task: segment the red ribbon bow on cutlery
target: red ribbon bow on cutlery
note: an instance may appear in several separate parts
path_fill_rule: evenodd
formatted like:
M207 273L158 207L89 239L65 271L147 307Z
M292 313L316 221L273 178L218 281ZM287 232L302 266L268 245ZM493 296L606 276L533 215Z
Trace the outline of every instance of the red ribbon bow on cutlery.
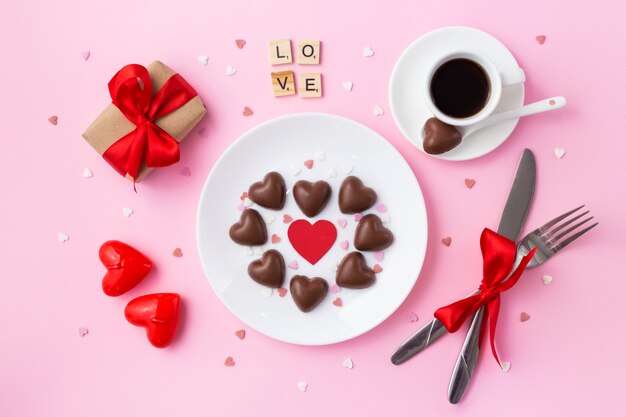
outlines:
M491 348L496 361L500 364L495 345L495 334L500 305L500 293L508 290L516 284L528 264L534 255L536 248L532 249L529 254L523 257L520 264L506 280L514 265L516 257L516 246L514 242L489 229L484 229L480 241L483 258L483 278L479 287L480 293L473 295L444 307L438 309L434 315L438 320L442 322L449 332L456 332L468 318L474 314L480 307L486 306L480 338L481 341L484 333L485 321L489 320L489 327Z
M136 129L121 138L111 145L103 154L103 158L121 174L129 176L136 180L141 163L144 157L148 167L164 167L178 162L180 158L178 142L166 132L155 124L155 120L183 106L198 94L180 75L176 74L169 78L158 92L152 97L152 83L146 68L135 63L124 67L112 78L108 85L113 104L120 110L129 121L136 125Z

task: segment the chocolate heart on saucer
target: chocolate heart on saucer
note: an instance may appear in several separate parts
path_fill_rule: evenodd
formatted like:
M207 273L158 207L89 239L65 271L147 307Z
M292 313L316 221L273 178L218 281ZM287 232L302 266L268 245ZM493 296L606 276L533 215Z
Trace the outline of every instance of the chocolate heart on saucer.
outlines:
M254 246L259 246L265 244L268 238L265 222L259 212L253 209L245 209L242 213L238 222L232 225L229 231L229 235L233 241L241 245Z
M393 243L394 239L393 234L389 230L384 227L380 218L373 214L368 214L360 219L355 232L354 245L357 250L366 251L379 251L387 248Z
M252 184L249 188L248 195L251 200L263 207L276 210L282 209L285 203L286 191L286 186L283 178L278 172L271 172L266 174L262 181Z
M285 264L283 256L276 250L272 249L265 252L261 258L250 263L248 267L248 274L254 281L262 285L272 288L280 288L283 284L285 273Z
M293 188L293 193L296 203L304 214L308 217L313 217L320 213L323 210L331 196L331 187L326 181L318 181L314 183L302 180L296 183Z
M361 289L366 288L374 284L376 280L375 273L372 269L367 266L364 256L359 252L351 252L344 257L338 267L336 275L336 281L337 285L344 288L357 289Z
M290 291L296 305L302 312L310 312L322 302L328 291L328 284L324 279L317 277L310 279L303 275L296 275L291 279L290 286Z
M368 209L374 205L377 199L377 195L375 191L368 187L364 186L363 182L357 176L348 176L341 184L339 192L339 207L341 212L345 214L351 214L360 213Z
M426 153L437 155L447 152L459 145L462 141L462 137L459 131L453 126L443 122L434 117L430 117L426 122L423 129L424 133L423 148Z

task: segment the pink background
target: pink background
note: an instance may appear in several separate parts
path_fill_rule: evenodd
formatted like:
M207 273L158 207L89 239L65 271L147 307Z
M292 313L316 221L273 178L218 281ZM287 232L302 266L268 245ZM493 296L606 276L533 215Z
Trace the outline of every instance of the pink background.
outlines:
M623 267L625 225L624 170L626 111L624 3L619 1L586 2L584 7L566 0L512 2L470 1L344 2L320 0L306 3L269 1L182 2L176 1L11 2L0 15L2 100L1 247L0 415L8 417L53 416L339 416L437 416L617 415L625 409L620 400L626 388L623 298L626 288ZM274 341L249 329L243 342L233 335L243 324L222 306L203 274L195 244L195 213L200 190L215 160L238 136L264 120L299 111L321 111L350 117L380 132L406 157L423 189L429 216L429 247L422 273L409 298L392 317L364 336L331 347L300 347ZM432 159L412 148L393 123L387 100L388 79L397 57L411 41L430 30L447 25L469 25L492 33L509 47L527 73L527 103L552 95L565 95L570 103L563 110L522 120L509 140L489 156L457 164ZM504 374L484 348L472 384L463 402L454 407L446 402L447 382L465 332L456 333L401 367L392 366L388 357L397 344L428 320L435 308L467 294L478 282L481 265L477 239L484 226L496 227L518 158L526 146L537 156L538 180L535 199L526 230L580 203L587 203L602 225L546 265L527 273L518 286L504 296L498 338L501 357L513 365ZM181 163L152 174L135 195L130 184L114 171L81 139L82 132L110 100L105 84L120 67L131 62L146 64L158 58L187 77L207 104L209 115L183 144ZM269 81L268 40L279 38L317 38L324 42L320 67L291 67L296 71L321 70L324 80L323 99L273 98ZM178 291L184 298L183 326L174 344L163 351L150 347L142 330L125 322L122 308L135 296L158 291ZM99 286L104 271L97 258L98 245L113 237L135 245L154 260L157 269L134 290L118 298L105 297ZM307 393L299 392L295 384L304 379L310 384ZM353 371L341 367L347 356L355 362ZM136 214L124 219L121 207L132 207ZM341 89L344 80L354 81L352 93ZM369 44L376 53L365 59L361 52ZM56 239L61 230L71 238L62 245ZM226 65L235 65L238 74L226 77ZM554 147L566 148L563 159L554 157ZM470 191L463 184L465 177L478 181ZM81 178L84 167L92 168L94 178ZM444 235L453 237L449 249L439 242ZM210 62L203 67L196 57L207 53ZM235 47L237 37L248 41L242 51ZM386 111L381 117L372 115L377 103ZM254 116L242 117L243 106L252 107ZM555 279L548 287L541 282L544 273ZM227 355L235 358L235 367L223 366ZM518 317L523 310L532 316L523 324ZM185 253L181 259L171 256L177 246ZM47 122L50 115L59 115L57 127ZM417 323L408 322L410 311L420 316ZM77 335L80 326L90 329L84 338ZM83 50L92 51L88 62L80 58ZM537 35L548 36L543 46L534 39ZM184 166L190 167L191 177L179 174Z

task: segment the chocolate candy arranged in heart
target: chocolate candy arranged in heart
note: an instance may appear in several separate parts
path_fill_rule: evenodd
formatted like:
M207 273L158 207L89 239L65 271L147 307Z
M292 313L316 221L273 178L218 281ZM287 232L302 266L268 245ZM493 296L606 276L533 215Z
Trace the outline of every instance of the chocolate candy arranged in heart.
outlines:
M338 267L336 275L336 282L338 286L353 289L361 289L366 288L374 284L376 280L375 273L372 269L367 266L365 258L360 252L351 252L344 257Z
M229 235L233 241L241 245L254 246L259 246L264 244L267 242L268 238L267 230L263 219L259 212L253 209L245 209L242 213L238 222L232 225L229 231Z
M284 282L285 272L285 264L283 256L276 250L272 249L264 253L261 258L250 263L248 267L248 274L254 281L262 285L272 288L280 288Z
M437 155L447 152L459 145L462 140L462 136L456 128L433 117L426 121L424 128L424 134L423 147L426 153Z
M293 299L297 307L304 312L310 312L322 302L328 291L328 284L324 279L317 277L310 279L303 275L295 275L290 282L290 291Z
M293 193L296 203L304 214L308 217L313 217L319 214L323 210L331 196L331 187L326 181L318 181L314 183L302 180L296 183L293 188Z
M379 251L387 248L393 243L394 239L393 234L389 230L384 227L380 218L374 214L368 214L361 218L356 229L354 241L354 245L357 250L364 251Z
M271 172L266 174L262 181L254 183L249 187L248 194L250 199L255 203L263 207L275 210L279 210L282 209L285 203L286 195L286 186L283 178L278 172Z
M363 182L357 176L348 176L341 184L339 192L339 207L341 212L345 214L351 214L360 213L372 207L375 203L377 199L377 195L375 191L368 187L364 186Z

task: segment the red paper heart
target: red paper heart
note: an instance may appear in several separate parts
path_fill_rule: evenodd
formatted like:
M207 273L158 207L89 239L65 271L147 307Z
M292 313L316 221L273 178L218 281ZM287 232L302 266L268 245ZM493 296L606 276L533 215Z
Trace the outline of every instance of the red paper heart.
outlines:
M113 240L105 242L100 248L99 256L102 263L108 270L102 281L102 288L106 295L113 296L118 296L126 292L136 286L148 273L152 267L151 260L134 248L122 242Z
M175 336L178 325L179 317L180 295L173 293L159 293L141 296L130 301L124 311L126 319L132 324L146 328L148 338L151 344L158 348L163 348L169 345Z
M314 265L327 253L334 243L337 237L337 232L335 226L330 222L326 220L318 220L314 225L303 219L294 221L289 227L288 232L289 240L296 251L305 259L310 263Z

